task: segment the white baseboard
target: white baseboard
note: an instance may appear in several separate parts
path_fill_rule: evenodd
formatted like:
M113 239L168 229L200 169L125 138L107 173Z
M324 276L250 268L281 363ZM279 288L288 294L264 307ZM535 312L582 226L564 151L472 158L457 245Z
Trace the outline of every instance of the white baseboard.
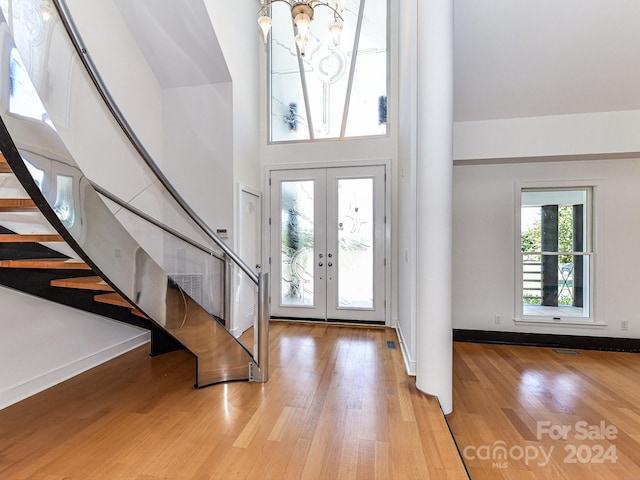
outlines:
M407 348L407 344L402 333L401 327L397 325L396 330L400 344L402 354L405 365L406 370L408 375L412 376L416 376L416 361L411 358L410 353Z
M31 378L20 384L12 386L0 392L0 410L5 408L82 373L147 343L150 341L150 332L141 330L139 334L120 343L91 354L36 377Z

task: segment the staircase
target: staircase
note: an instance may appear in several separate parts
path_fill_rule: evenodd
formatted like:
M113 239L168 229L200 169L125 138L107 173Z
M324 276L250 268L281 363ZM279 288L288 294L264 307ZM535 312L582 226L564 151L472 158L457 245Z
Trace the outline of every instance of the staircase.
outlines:
M185 347L155 324L119 294L103 279L95 274L87 263L78 258L70 257L59 251L72 253L60 233L17 233L4 227L3 222L19 225L27 232L53 230L31 199L25 197L26 193L20 188L4 155L0 153L0 285L26 292L59 303L71 306L139 327L151 330L151 355L155 356ZM57 249L50 248L44 243L56 245ZM14 195L6 198L7 193Z
M8 172L1 175L0 225L7 241L1 244L0 283L93 312L96 308L118 312L129 323L139 322L151 329L156 353L183 345L196 357L196 387L237 380L268 381L268 275L257 275L193 211L159 169L120 112L95 69L62 1L56 3L44 27L52 30L40 36L51 44L30 46L29 41L36 41L27 15L2 7L4 15L13 15L9 23L0 15L0 49L12 58L0 65L0 84L10 86L6 101L0 103L0 149L4 157L1 168ZM230 334L217 312L223 311L225 319L232 296L231 271L236 267L258 286L257 340L253 354ZM170 276L186 251L207 271L211 292L208 310L188 295ZM135 198L143 192L156 207L156 217L110 195L123 187L127 198ZM72 59L73 75L53 76L46 81L62 83L53 88L45 81L31 82L42 72L59 71L59 58ZM80 166L90 171L97 161L108 185L98 186L87 177ZM162 223L165 215L182 229L186 224L194 236L190 237ZM33 228L25 228L25 220L16 221L17 215L35 219ZM18 49L11 35L23 39ZM192 238L205 239L204 245ZM118 217L115 210L127 212Z

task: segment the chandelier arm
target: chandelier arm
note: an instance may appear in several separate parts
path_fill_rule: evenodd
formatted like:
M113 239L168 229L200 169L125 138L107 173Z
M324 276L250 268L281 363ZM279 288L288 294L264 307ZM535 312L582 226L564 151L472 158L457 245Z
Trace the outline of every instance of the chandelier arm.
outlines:
M264 5L262 7L258 12L258 14L264 13L275 3L280 2L287 3L291 8L292 6L289 0L272 0L270 1Z
M313 9L317 6L322 6L326 7L330 9L334 12L334 19L339 19L344 22L344 19L337 9L333 7L329 4L325 2L317 1L309 1L307 2L298 2L297 4L306 4ZM266 12L273 4L277 2L281 2L286 3L292 8L296 6L295 4L291 4L290 0L271 0L263 6L258 12L258 14L262 14Z
M307 3L313 8L317 6L324 6L330 9L334 12L334 17L337 21L337 18L344 22L344 19L337 9L333 7L329 4L325 2L319 1L311 1Z

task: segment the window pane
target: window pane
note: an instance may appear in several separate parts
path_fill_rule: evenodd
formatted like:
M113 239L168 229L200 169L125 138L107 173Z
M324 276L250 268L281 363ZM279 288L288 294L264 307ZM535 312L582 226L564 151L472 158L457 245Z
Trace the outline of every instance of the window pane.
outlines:
M588 237L588 189L576 189L574 190L539 190L522 192L520 236L522 256L522 293L523 315L554 317L589 317L588 295L590 279L590 256L586 247L591 243Z
M333 13L329 8L316 7L312 30L304 62L311 114L313 122L314 138L336 138L340 137L350 74L352 52L354 43L357 24L357 9L354 3L353 8L346 9L343 13L344 27L340 36L340 43L336 47L327 27L334 19Z
M339 298L338 306L342 308L373 308L373 178L363 178L361 179L339 179L338 184L338 223L339 236L338 272L339 284L338 292Z
M323 4L316 5L307 36L308 40L304 49L305 55L299 60L290 8L286 2L277 2L272 5L271 58L270 65L271 91L270 100L271 142L309 139L309 130L311 126L311 139L341 138L343 123L345 123L345 137L386 134L387 62L387 0L354 0L344 3L345 9L337 8L342 18L343 28L336 46L328 27L335 19L334 11ZM351 69L355 44L358 44L355 73L351 76ZM364 4L364 13L358 38L358 17L362 1ZM345 109L348 104L349 110L345 119ZM352 98L346 98L350 91Z
M275 2L272 7L273 25L271 35L271 80L270 84L271 92L270 112L271 118L271 136L273 142L309 139L309 135L306 111L298 60L290 9L284 2Z
M282 274L281 297L281 306L309 306L314 304L313 252L314 248L314 181L287 181L282 183L281 190L281 270Z
M387 13L386 0L366 0L354 77L352 93L349 103L349 113L346 132L346 137L371 135L378 134L383 135L387 133Z

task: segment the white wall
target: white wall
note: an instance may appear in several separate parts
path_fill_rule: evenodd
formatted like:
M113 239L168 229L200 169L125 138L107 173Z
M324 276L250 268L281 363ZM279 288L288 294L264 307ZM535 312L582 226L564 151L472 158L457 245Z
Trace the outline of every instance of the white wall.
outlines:
M231 235L233 228L233 120L232 87L230 83L168 89L164 91L164 149L165 154L164 173L189 204L212 229L227 228Z
M67 4L88 51L89 55L99 68L100 74L127 119L152 155L162 161L162 90L159 83L141 52L113 0L93 0L89 2L81 0L67 0Z
M259 145L267 137L261 137L260 132L266 116L261 113L262 106L260 94L261 86L260 80L264 79L258 54L259 50L263 47L256 22L254 30L246 25L254 26L253 20L257 14L258 2L222 2L214 0L203 0L207 9L231 76L233 85L233 158L234 182L238 182L258 190L262 190Z
M163 100L161 87L143 56L119 11L112 0L98 0L90 2L70 0L68 4L70 12L86 46L89 56L95 64L110 93L139 138L157 163L161 165L163 160ZM70 119L76 120L67 133L61 132L67 146L79 161L88 158L92 161L79 164L89 177L127 200L139 193L152 181L141 161L137 160L139 172L134 169L136 154L127 141L114 144L114 132L120 127L114 126L110 115L97 95L93 86L80 88L83 67L77 64L72 74L75 79L70 100ZM126 177L122 176L123 167L130 173ZM54 84L59 79L50 79Z
M149 341L150 332L49 302L0 286L0 302L2 309L0 316L0 328L3 333L0 337L0 409L4 408L141 345Z
M454 328L519 332L620 337L637 337L640 333L640 325L635 298L640 259L634 252L640 230L640 217L637 212L640 201L640 157L633 159L611 159L579 161L533 162L512 164L476 165L457 165L454 171ZM595 271L596 283L593 302L597 322L604 322L607 326L514 325L514 286L516 230L514 220L516 200L514 186L516 182L561 181L580 181L600 183L595 198ZM629 322L629 332L621 332L619 323L624 320ZM496 314L502 318L502 324L498 325L493 321Z
M640 111L636 110L521 118L466 122L457 122L454 127L455 140L454 147L454 159L460 162L490 159L504 159L550 157L558 159L563 156L590 155L634 154L640 152Z

